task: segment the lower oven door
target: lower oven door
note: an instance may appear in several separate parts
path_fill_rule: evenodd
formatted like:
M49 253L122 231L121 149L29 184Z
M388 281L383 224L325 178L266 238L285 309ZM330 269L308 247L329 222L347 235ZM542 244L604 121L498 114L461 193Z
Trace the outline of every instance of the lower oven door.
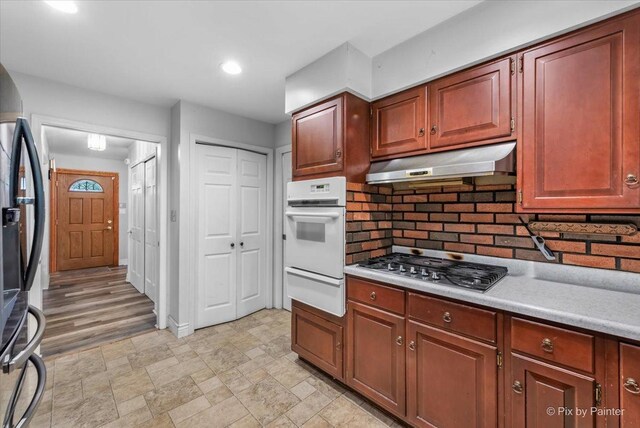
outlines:
M343 279L336 279L290 267L286 267L285 271L287 278L287 287L288 297L334 315L341 317L345 314L345 285Z
M285 266L291 267L339 279L343 278L345 250L345 207L288 207L285 213L286 221L285 229L286 239Z

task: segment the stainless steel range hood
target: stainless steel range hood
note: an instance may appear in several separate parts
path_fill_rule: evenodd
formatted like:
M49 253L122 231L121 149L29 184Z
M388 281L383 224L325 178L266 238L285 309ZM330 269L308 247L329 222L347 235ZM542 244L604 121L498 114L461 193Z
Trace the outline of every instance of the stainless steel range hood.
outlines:
M400 187L415 187L434 185L459 184L470 182L472 178L489 177L494 178L483 182L513 182L515 171L515 151L516 141L486 146L457 150L372 163L369 172L366 177L367 182L371 184L381 184L390 183Z

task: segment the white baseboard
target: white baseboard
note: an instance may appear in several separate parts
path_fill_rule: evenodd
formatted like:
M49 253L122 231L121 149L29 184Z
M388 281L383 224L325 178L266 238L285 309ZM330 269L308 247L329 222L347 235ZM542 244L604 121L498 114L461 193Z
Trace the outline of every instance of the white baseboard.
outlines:
M122 266L124 265L128 265L128 259L120 259L119 261L119 265Z
M189 335L189 323L178 324L172 317L173 316L168 316L168 326L171 332L178 338L185 337Z

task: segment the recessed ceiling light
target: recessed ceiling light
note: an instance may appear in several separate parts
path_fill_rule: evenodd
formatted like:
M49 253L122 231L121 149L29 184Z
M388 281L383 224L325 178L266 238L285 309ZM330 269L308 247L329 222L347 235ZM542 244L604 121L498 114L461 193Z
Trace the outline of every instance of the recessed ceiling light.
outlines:
M49 0L45 0L46 4L59 11L70 14L74 14L78 12L78 8L74 1L69 1Z
M238 63L234 61L227 61L223 63L219 66L223 69L222 70L229 74L234 75L240 74L242 71L242 69Z

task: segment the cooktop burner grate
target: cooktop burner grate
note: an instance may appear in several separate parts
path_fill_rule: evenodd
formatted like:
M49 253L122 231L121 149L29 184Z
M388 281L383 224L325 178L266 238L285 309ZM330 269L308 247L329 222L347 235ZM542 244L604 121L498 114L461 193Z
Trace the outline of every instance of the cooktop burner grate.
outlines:
M387 272L391 274L400 275L426 281L451 285L477 290L484 292L509 273L506 267L428 257L411 255L399 253L392 254L369 259L358 264L362 267Z

